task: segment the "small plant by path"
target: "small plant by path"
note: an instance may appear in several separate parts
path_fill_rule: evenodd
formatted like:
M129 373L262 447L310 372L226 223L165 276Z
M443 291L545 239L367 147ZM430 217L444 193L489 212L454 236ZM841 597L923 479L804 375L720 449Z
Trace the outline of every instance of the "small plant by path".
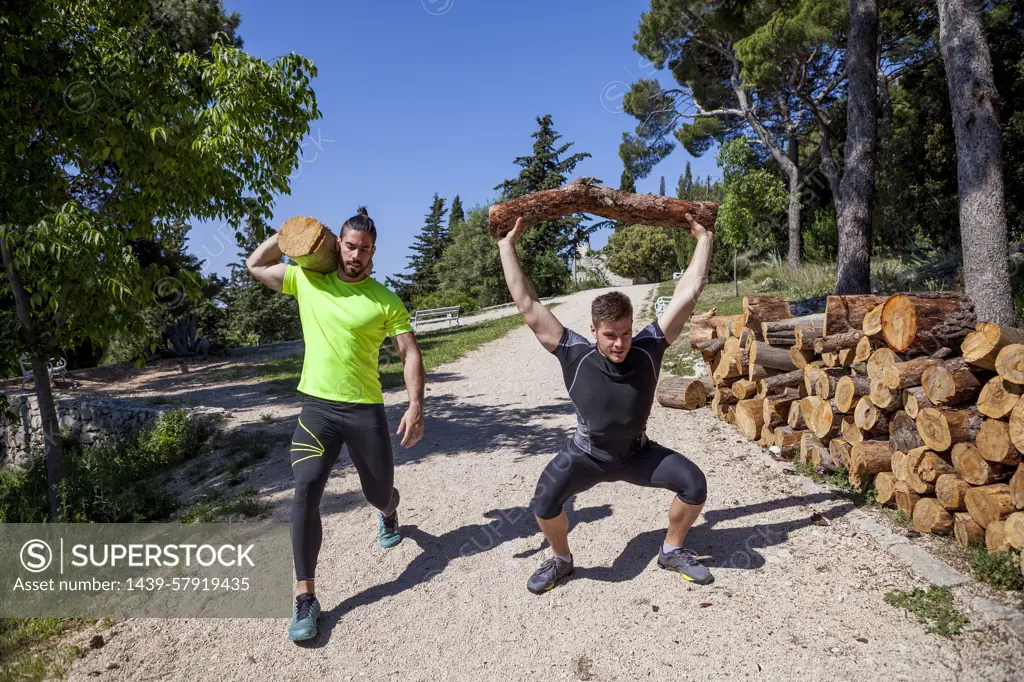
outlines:
M989 553L984 547L974 547L971 559L971 568L979 579L999 589L1024 591L1024 576L1021 572L1020 553L1015 551Z
M931 587L926 589L917 588L909 591L890 591L885 596L885 601L891 605L906 609L917 616L919 622L925 625L926 632L952 638L960 633L968 620L959 610L948 587Z

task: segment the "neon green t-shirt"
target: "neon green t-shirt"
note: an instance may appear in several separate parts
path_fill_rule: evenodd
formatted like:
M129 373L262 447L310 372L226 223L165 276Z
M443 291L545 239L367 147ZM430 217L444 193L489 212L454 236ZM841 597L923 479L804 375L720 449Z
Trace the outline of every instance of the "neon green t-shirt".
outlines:
M355 283L341 281L335 272L321 274L288 264L282 292L297 297L305 346L304 361L298 391L322 399L343 402L380 404L383 399L377 363L380 345L386 336L392 337L413 331L407 309L397 295L375 280L369 277Z

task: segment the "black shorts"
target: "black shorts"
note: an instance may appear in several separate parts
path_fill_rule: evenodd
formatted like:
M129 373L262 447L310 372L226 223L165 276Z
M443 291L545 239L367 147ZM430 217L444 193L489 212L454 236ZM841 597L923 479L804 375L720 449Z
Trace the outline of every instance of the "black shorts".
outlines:
M537 485L532 505L535 514L542 519L552 519L560 514L563 506L569 498L602 482L622 481L646 487L661 488L674 491L683 503L702 505L707 497L706 477L697 465L681 454L651 441L628 459L620 463L606 463L581 450L571 439L545 468Z

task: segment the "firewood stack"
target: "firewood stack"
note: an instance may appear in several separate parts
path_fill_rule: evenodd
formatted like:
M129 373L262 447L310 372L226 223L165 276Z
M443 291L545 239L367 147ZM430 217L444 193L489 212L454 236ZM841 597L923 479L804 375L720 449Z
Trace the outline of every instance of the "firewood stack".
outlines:
M792 318L789 301L777 296L745 296L742 315L718 316L714 311L691 319L691 345L699 350L712 371L705 379L665 379L658 401L682 406L692 410L708 401L716 417L736 426L743 435L778 453L830 472L845 471L852 485L875 489L879 503L894 505L907 514L920 532L952 535L961 545L983 544L991 551L1024 550L1024 395L1024 330L977 320L971 300L957 292L924 292L887 296L829 296L824 313Z

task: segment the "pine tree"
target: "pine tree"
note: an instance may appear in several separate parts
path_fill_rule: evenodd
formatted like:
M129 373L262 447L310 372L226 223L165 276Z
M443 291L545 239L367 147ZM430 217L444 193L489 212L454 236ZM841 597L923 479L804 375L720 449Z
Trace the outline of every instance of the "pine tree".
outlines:
M542 222L532 228L521 240L523 269L532 280L540 296L564 293L568 286L570 278L568 263L578 247L596 227L592 224L584 225L585 216L581 214ZM522 169L516 178L507 180L494 188L501 191L501 200L508 200L541 190L556 188L565 184L579 162L592 155L588 153L578 153L562 158L574 143L555 145L562 136L553 129L551 115L536 118L539 129L530 136L535 139L532 155L516 158L514 163Z
M410 249L414 253L409 257L408 274L387 278L386 284L394 290L407 305L414 303L417 299L437 291L439 287L435 266L450 242L449 230L443 223L445 212L445 199L435 193L430 211L425 217L425 223Z
M666 190L665 179L664 175L660 177L659 192L659 196L665 196Z
M461 200L459 195L456 195L452 202L449 213L448 234L450 239L453 233L454 227L460 223L465 221L465 215Z
M691 200L695 200L694 191L695 184L693 179L690 162L688 161L685 168L685 173L681 175L677 184L677 198Z
M620 184L619 189L622 191L634 193L636 192L635 180L632 174L628 168L624 168L620 177Z

